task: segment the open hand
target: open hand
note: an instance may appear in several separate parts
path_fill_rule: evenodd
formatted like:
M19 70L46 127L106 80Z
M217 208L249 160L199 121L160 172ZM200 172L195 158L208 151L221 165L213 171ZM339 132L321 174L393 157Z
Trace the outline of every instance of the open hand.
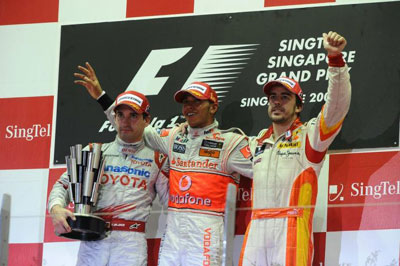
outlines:
M74 76L80 80L75 80L74 83L77 84L84 86L87 90L91 96L93 98L97 100L100 96L103 91L94 70L91 65L87 62L86 61L85 66L86 67L80 66L78 66L78 69L83 73L74 73Z

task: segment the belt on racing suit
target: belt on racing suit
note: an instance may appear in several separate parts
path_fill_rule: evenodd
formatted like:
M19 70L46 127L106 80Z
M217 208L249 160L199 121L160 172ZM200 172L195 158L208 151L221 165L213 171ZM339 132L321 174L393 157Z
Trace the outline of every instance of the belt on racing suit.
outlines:
M119 219L110 219L112 220L107 220L106 223L107 231L126 231L139 232L144 233L145 229L146 223L142 221L129 220Z
M252 215L252 220L260 219L275 218L299 217L303 216L303 209L301 208L277 208L275 209L261 209L253 210Z

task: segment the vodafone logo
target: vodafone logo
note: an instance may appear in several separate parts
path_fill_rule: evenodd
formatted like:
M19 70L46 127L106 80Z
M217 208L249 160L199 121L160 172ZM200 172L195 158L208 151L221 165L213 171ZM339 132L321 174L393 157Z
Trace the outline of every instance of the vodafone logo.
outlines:
M190 177L191 176L185 175L181 177L179 181L179 188L182 192L186 191L190 189L192 185L192 181Z
M190 189L192 185L192 181L190 177L191 176L185 175L180 178L179 183L179 187L180 191L178 191L174 194L175 193L170 193L169 198L169 206L172 207L176 207L181 208L186 206L186 207L190 206L191 207L196 206L195 208L199 208L196 205L201 206L212 206L212 201L210 198L206 198L201 196L193 195L186 191ZM180 193L182 192L187 192L185 193ZM196 191L193 192L196 193Z

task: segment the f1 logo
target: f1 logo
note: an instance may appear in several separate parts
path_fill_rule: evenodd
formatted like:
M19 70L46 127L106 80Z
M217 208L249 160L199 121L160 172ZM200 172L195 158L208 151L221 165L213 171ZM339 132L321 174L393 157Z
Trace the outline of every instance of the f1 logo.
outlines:
M131 90L135 90L149 96L152 95L157 95L161 90L168 79L168 77L155 77L159 71L163 66L175 63L188 53L193 47L185 47L183 48L176 48L166 49L152 50L146 59L129 85L126 91Z
M202 81L207 80L207 83L215 89L219 96L228 92L247 63L250 59L251 55L255 53L257 44L241 44L239 45L215 45L209 46L207 50L198 63L187 80L183 84L182 88L184 88L194 81ZM185 56L193 47L183 47L181 48L176 48L152 50L138 71L126 90L136 90L148 96L153 95L158 95L161 90L167 81L169 77L155 77L162 67L176 62Z

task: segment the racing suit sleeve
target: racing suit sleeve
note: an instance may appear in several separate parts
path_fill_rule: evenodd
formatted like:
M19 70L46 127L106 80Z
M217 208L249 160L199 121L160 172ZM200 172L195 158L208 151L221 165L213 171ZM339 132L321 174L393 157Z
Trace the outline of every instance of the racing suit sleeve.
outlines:
M152 126L148 126L144 129L143 136L146 146L147 146L156 151L157 151L161 152L165 154L169 154L169 148L170 130L165 129L161 131L161 134L158 133L156 129L155 130Z
M59 205L65 208L68 204L69 204L70 200L68 192L68 177L67 172L64 172L54 185L50 193L48 203L48 210L50 214L50 212L53 206L58 205Z
M317 118L312 119L307 123L308 131L306 142L306 153L308 160L314 163L319 163L322 159L328 148L340 130L344 119L349 110L351 97L351 88L349 70L343 59L341 53L340 55L329 57L329 64L328 73L329 81L326 102Z
M104 90L101 95L97 100L98 104L99 103L108 119L113 127L116 128L115 119L113 113L113 108L115 104L115 102Z
M97 100L97 101L100 105L105 112L110 107L113 105L114 101L104 90L101 95Z
M116 128L116 126L114 114L113 110L115 103L115 101L112 101L110 97L106 94L105 94L99 98L98 101L98 102L102 107L107 118L110 122L113 127ZM110 103L111 100L111 105ZM106 106L109 105L108 107Z
M234 172L238 173L243 176L245 176L251 178L253 177L252 160L252 156L250 152L249 143L247 138L244 138L233 150L230 155L228 159L227 166L228 171L230 172Z
M155 154L157 155L159 159L159 163L156 164L158 164L160 168L155 185L155 190L158 195L160 203L164 206L168 206L169 192L169 163L168 159L169 158L164 155L158 155L158 153Z

